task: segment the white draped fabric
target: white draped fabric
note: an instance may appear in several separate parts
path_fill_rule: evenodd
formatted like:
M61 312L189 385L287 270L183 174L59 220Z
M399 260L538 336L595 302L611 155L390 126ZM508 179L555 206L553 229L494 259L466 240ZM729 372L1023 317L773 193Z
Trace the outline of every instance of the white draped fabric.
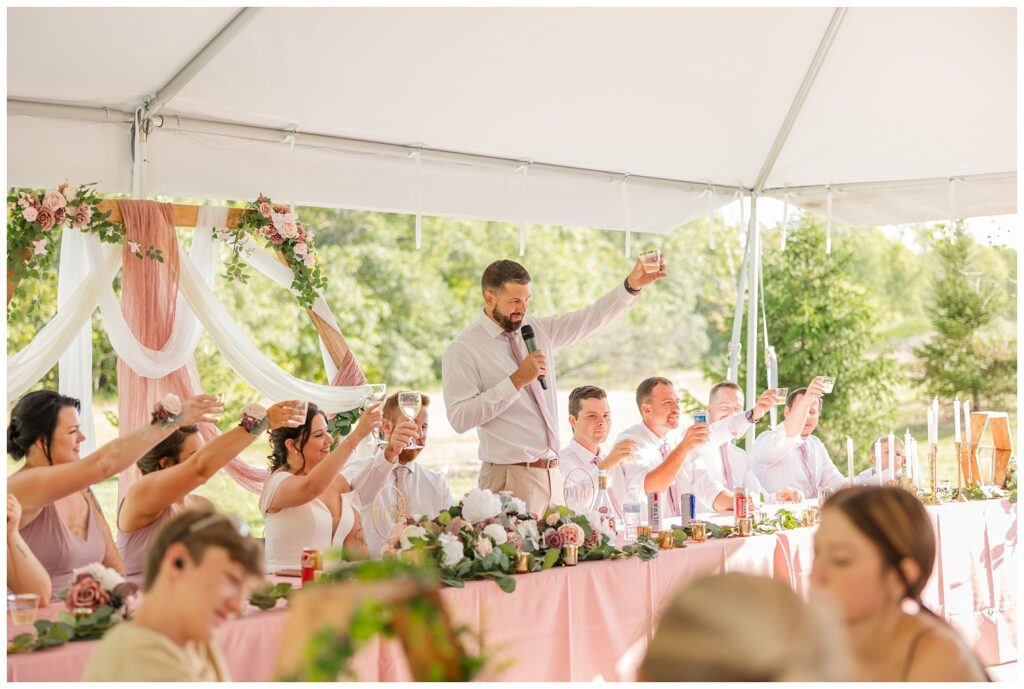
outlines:
M120 357L135 371L145 377L160 378L183 366L192 354L204 327L215 342L231 368L258 391L272 400L299 399L314 402L327 413L347 411L363 404L366 388L320 385L301 380L287 373L266 357L252 342L216 298L211 285L216 271L218 242L213 238L212 228L226 222L226 208L202 208L189 255L180 252L180 288L173 334L161 351L155 351L142 345L127 327L111 283L120 266L121 251L103 247L97 237L69 233L70 244L85 249L66 252L70 265L74 265L74 256L84 256L90 271L78 280L79 288L73 291L70 287L83 272L80 264L65 278L66 294L73 293L61 306L57 314L24 349L8 359L8 397L14 399L39 380L66 352L68 365L73 368L82 363L80 350L69 350L99 305L112 346ZM290 270L255 246L252 255L242 252L249 264L289 288L293 278ZM73 384L68 377L68 390L74 390L85 399L89 398L83 372L79 371ZM334 325L334 320L321 294L313 310ZM336 370L325 351L325 364L332 379Z
M80 428L86 439L80 444L84 456L96 450L96 436L92 405L92 339L91 308L89 317L59 361L59 393L79 399L81 403ZM89 279L90 265L85 254L84 237L78 229L66 228L62 234L58 280L58 312L65 308L78 292L85 280Z

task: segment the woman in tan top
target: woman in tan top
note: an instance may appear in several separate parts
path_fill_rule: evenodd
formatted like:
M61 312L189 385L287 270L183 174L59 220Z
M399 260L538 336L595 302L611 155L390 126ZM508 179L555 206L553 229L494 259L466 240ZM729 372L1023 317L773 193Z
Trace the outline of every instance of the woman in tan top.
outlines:
M818 589L827 592L839 603L844 615L854 663L853 681L987 681L986 671L955 630L921 603L920 596L933 570L936 554L936 540L929 516L918 499L899 487L854 487L837 492L824 505L821 525L815 537L815 557L811 580Z

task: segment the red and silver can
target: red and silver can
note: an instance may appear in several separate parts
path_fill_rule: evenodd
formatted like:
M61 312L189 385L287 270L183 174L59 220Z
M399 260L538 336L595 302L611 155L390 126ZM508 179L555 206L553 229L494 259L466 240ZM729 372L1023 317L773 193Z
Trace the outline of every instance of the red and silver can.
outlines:
M320 550L312 547L307 547L303 549L301 559L301 581L303 585L308 582L315 581L315 572L322 569L322 556Z
M734 492L734 514L736 519L746 518L750 516L750 500L749 493L745 487L737 487Z

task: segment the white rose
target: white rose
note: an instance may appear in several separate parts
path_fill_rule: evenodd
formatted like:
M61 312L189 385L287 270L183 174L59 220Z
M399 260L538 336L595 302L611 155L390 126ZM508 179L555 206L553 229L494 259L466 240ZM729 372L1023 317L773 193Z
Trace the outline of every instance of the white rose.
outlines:
M175 416L182 414L182 403L179 397L172 393L168 393L160 402L161 406L167 410L171 414Z
M307 244L302 242L298 242L294 245L293 250L294 254L298 256L305 256L308 250Z
M99 582L103 588L109 591L113 591L120 584L125 583L125 579L115 570L111 568L105 568L98 579Z
M536 521L532 520L523 520L515 527L518 534L525 540L530 540L539 541L540 539L539 532L537 526Z
M499 524L490 524L483 529L483 534L491 538L497 546L507 542L507 534L504 528Z
M257 403L248 403L243 410L243 415L254 418L258 422L263 420L267 415L267 410L261 405Z
M585 516L591 529L614 538L614 535L605 521L601 519L600 513L596 512L587 512Z
M472 524L475 524L496 516L500 514L502 510L500 498L489 490L473 489L464 497L462 512L462 518Z
M409 525L403 529L400 535L400 544L402 551L412 547L412 544L409 539L414 538L426 538L426 530L422 527L414 525Z
M527 510L525 502L515 497L508 497L506 500L504 510L506 514L526 514Z
M448 567L452 567L458 564L464 558L463 546L460 540L456 536L446 533L442 533L439 537L439 543L442 549L442 565Z

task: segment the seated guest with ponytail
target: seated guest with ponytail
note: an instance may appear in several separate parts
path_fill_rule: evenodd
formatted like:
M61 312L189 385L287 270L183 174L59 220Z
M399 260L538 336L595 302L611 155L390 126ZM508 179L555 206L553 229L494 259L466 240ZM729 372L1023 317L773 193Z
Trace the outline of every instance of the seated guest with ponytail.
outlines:
M136 464L144 475L129 488L117 512L117 546L124 563L126 580L138 584L142 580L148 547L160 526L184 508L213 508L209 501L190 492L201 486L257 438L268 427L273 430L290 424L298 401L287 401L276 404L265 410L257 405L246 407L241 423L203 447L198 425L182 426L142 457ZM291 425L298 425L304 418L300 417Z
M15 496L23 507L20 526L21 536L50 575L53 595L58 595L69 586L73 569L99 561L123 574L124 568L110 532L90 487L121 472L181 426L203 421L213 421L222 408L214 395L199 395L180 404L180 414L165 413L163 423L138 429L104 445L85 458L79 458L79 446L85 439L79 424L79 400L48 390L27 393L15 404L8 429L8 454L15 460L25 458L25 465L8 478L8 493Z
M925 607L919 599L932 572L936 556L936 541L930 518L921 503L907 491L894 487L853 487L836 493L823 505L821 525L813 540L815 557L810 582L836 599L844 616L855 668L851 681L909 681L916 682L955 681L987 681L985 669L953 628ZM915 604L919 611L907 611L907 602Z
M366 411L349 434L331 451L332 438L329 434L325 415L314 404L309 403L305 424L295 428L278 428L271 433L272 454L270 458L271 477L266 482L260 502L260 509L265 517L265 555L267 572L298 571L301 565L301 554L304 547L314 547L322 550L344 547L351 557L363 558L367 557L367 547L358 512L355 508L352 487L340 472L356 446L375 428L379 427L382 419L381 405L377 404Z

